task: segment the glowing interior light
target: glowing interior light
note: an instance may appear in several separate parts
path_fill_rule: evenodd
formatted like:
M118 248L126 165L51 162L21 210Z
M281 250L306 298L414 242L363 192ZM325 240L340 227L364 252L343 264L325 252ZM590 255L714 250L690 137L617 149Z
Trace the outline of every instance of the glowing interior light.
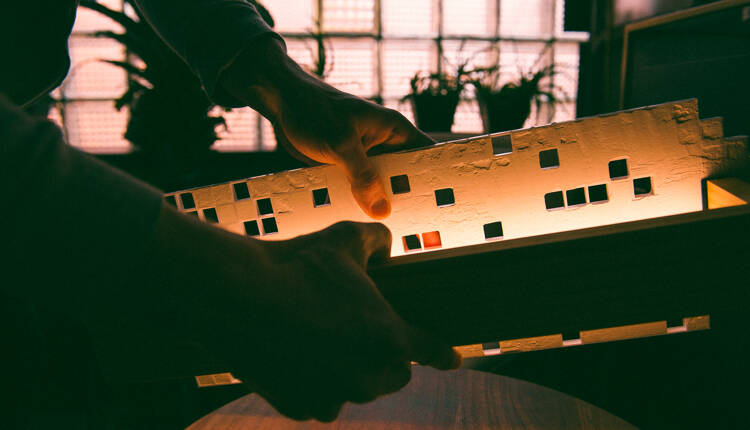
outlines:
M701 180L725 169L732 160L714 155L730 153L746 154L746 140L713 136L706 142L702 128L712 120L700 121L695 99L596 117L451 142L415 151L374 156L371 161L379 171L391 198L392 214L382 222L393 232L392 256L419 254L432 249L445 249L497 241L499 245L513 239L703 210ZM201 219L213 221L205 209L215 209L217 226L236 233L268 239L286 239L313 232L343 220L371 222L352 198L350 184L337 166L317 166L173 193L181 210L197 215L196 209L202 213ZM540 154L555 148L560 167L540 170ZM500 136L512 142L512 152L498 156L496 142ZM249 199L236 200L235 183L246 183ZM701 150L711 151L711 156L700 157ZM551 149L550 142L567 142Z

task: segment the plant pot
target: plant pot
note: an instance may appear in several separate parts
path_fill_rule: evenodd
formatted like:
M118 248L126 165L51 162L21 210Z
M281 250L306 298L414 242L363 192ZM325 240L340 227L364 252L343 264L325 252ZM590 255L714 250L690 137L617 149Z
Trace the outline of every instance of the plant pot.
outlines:
M428 132L441 132L445 133L450 132L453 122L455 113L459 99L459 91L444 94L432 94L428 93L416 94L411 94L409 98L411 102L417 127L423 131Z
M525 94L518 92L494 92L492 93L478 92L477 95L483 126L486 133L490 133L499 132L523 128L524 123L530 114L532 98Z

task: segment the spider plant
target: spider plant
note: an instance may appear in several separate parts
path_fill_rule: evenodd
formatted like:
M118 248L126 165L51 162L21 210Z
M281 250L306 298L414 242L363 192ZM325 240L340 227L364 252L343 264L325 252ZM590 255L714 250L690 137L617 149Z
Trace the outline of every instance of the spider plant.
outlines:
M446 133L450 132L453 122L456 109L467 79L471 72L467 69L468 60L457 65L455 74L442 71L431 73L417 72L410 80L411 92L401 100L410 100L412 107L417 127L424 131Z
M540 66L541 62L551 45L547 44L529 70L518 69L519 79L500 84L501 70L498 65L472 71L471 85L475 88L485 131L489 133L522 128L531 111L532 102L536 105L537 119L540 119L544 104L549 106L547 122L551 121L554 115L556 103L564 93L549 80L544 80L558 73L554 64Z
M124 4L134 13L113 10L94 0L81 0L80 5L98 12L121 25L125 32L101 31L94 33L96 37L111 39L122 44L128 54L127 61L103 60L126 71L128 75L128 89L114 102L117 109L128 107L130 116L125 135L138 149L151 155L163 162L191 164L207 153L212 144L217 140L216 127L225 123L223 117L210 114L214 106L203 90L200 81L180 57L167 46L150 26L132 0L125 0ZM272 26L273 21L267 10L252 0L263 17Z

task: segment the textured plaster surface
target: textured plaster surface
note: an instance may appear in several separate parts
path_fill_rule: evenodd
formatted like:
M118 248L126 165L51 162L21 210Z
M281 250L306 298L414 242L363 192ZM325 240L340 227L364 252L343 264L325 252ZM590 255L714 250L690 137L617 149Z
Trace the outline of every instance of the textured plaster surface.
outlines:
M688 100L510 132L513 153L495 156L492 151L492 138L508 132L441 144L427 149L371 157L390 190L390 176L408 174L411 191L404 194L391 194L393 213L384 222L393 232L392 256L425 251L405 251L402 236L439 231L443 249L486 242L483 224L502 221L503 240L702 210L701 180L732 169L747 159L746 138L723 139L721 118L699 120L697 100ZM203 209L216 208L220 227L244 235L243 221L260 220L256 201L270 197L279 232L272 234L261 234L260 239L285 239L319 230L341 220L371 221L360 209L352 197L346 177L334 166L318 166L174 193L192 192L201 218ZM586 204L547 211L545 205L545 193L606 184L609 200L590 204L587 190ZM539 151L557 148L560 167L540 169ZM608 162L619 159L627 159L629 174L625 178L610 179ZM452 187L456 204L437 207L434 190ZM652 192L641 197L634 194L633 179L651 177ZM312 189L328 188L331 205L313 207ZM235 201L232 186L235 182L246 182L251 196L248 200Z

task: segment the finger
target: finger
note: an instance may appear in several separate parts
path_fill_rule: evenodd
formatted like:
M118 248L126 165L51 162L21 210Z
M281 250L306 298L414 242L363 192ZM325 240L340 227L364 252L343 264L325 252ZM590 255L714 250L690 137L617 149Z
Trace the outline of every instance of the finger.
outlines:
M283 396L276 396L265 390L256 389L255 392L262 397L280 414L297 421L303 421L308 420L313 417L307 409L307 405L300 401L295 401L287 399L282 399Z
M312 166L318 165L322 164L301 153L289 140L281 127L276 123L273 124L273 129L276 141L279 144L293 157L298 160Z
M377 370L372 370L355 378L350 378L351 384L347 391L346 400L359 404L367 403L376 399L377 397L398 391L407 385L411 378L411 366L409 362L404 361L394 363Z
M420 364L430 366L441 370L456 369L460 367L462 360L461 355L451 347L425 331L412 326L408 326L408 337L410 341L411 349L410 351L412 359Z
M311 412L311 416L316 420L325 423L333 422L338 416L344 404L342 401L330 401L322 402L318 399L313 398L310 403L314 405Z
M378 141L376 138L368 142L365 149L371 155L382 153L421 148L434 145L435 141L417 128L407 119L400 113L396 111L392 111L385 117L389 118L387 126L390 127L390 132L385 139ZM383 124L384 129L387 124Z
M386 373L382 379L382 384L380 390L380 395L391 393L398 391L407 385L411 379L411 367L410 363L403 362L401 363L396 363L392 365L387 369Z
M381 177L376 168L368 158L363 147L359 143L346 145L336 151L336 164L343 169L351 185L352 194L360 207L367 215L374 219L381 219L387 217L391 211L391 206Z
M386 258L390 255L390 251L392 240L391 232L384 224L376 223L338 222L329 228L328 233L334 236L332 242L339 243L346 247L347 254L351 256L362 268L366 268L368 261L372 258Z

